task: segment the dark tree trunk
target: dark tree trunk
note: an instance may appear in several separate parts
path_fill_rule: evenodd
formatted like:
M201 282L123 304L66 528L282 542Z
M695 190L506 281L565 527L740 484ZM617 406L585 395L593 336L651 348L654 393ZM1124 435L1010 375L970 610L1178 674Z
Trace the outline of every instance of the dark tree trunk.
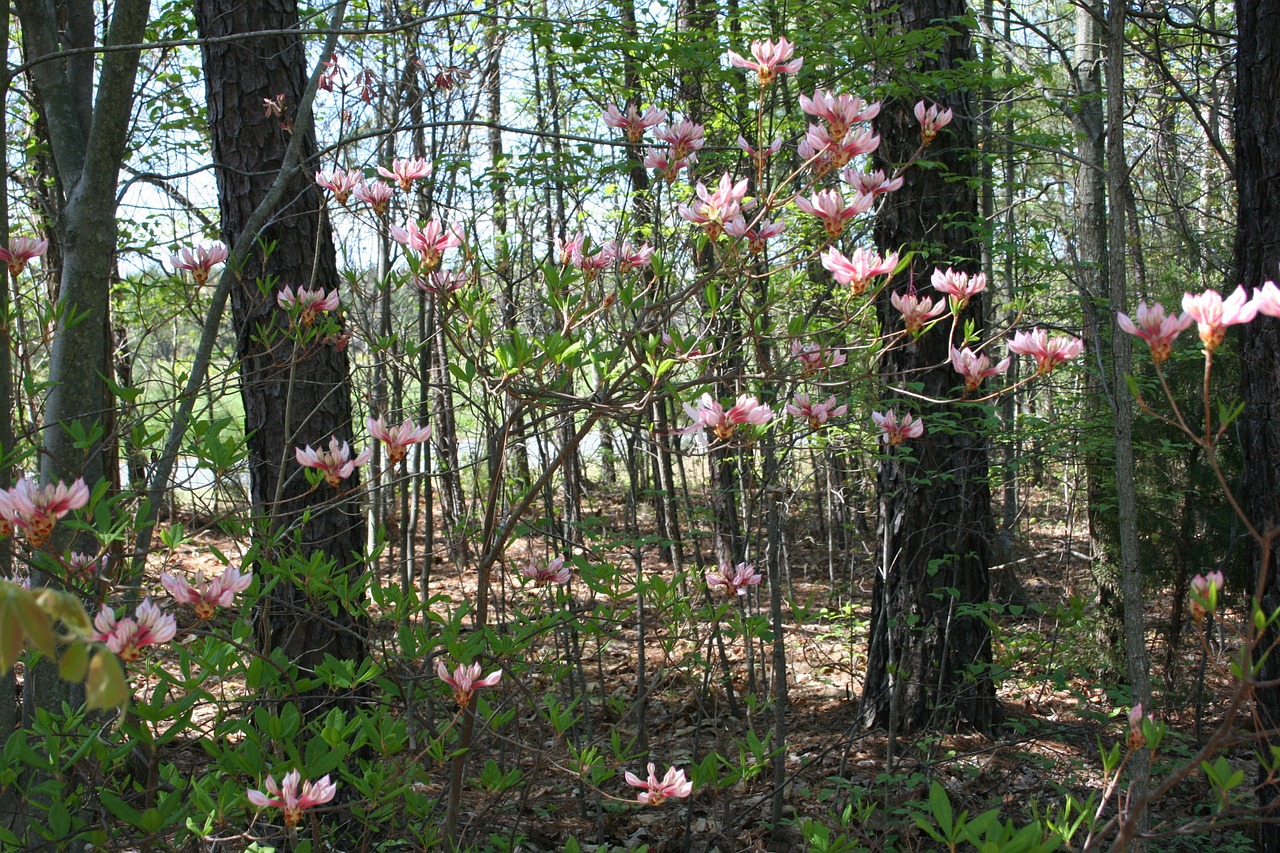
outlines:
M895 452L882 464L879 480L881 565L874 585L869 656L860 716L864 724L903 732L952 720L983 730L994 722L997 710L990 670L992 637L982 618L969 612L988 603L988 558L992 529L983 412L959 405L927 406L905 397L895 404L900 413L908 408L923 415L927 434L909 443L911 456ZM877 301L885 335L902 329L901 314L889 304L890 293L914 286L923 296L934 265L979 272L974 121L969 94L961 89L940 90L938 81L973 59L963 0L907 0L886 12L886 21L902 32L945 24L949 29L917 63L914 72L934 72L927 97L953 110L956 116L925 155L941 168L911 170L902 191L889 195L875 226L876 242L883 252L907 247L921 252L911 271L894 280ZM953 398L958 380L948 361L947 319L915 342L895 345L882 359L881 374L887 399L909 384L928 399ZM882 137L877 169L905 163L919 144L921 130L913 115L914 98L886 101L876 127ZM982 329L983 303L976 298L964 314Z
M1280 174L1274 165L1280 161L1280 140L1274 131L1280 124L1280 101L1276 96L1276 82L1280 77L1280 6L1266 0L1238 0L1237 84L1235 118L1238 208L1235 281L1253 288L1276 278L1280 255ZM1240 420L1244 477L1242 487L1243 507L1260 532L1280 521L1280 320L1261 316L1241 328L1241 392L1245 408ZM1274 652L1266 656L1257 679L1268 686L1256 689L1259 724L1272 733L1280 726L1280 658ZM1280 790L1273 782L1259 788L1259 802L1271 818L1260 822L1260 850L1280 850ZM1258 575L1265 575L1261 606L1268 614L1280 607L1280 581L1275 551L1271 551L1268 566L1260 566L1260 552L1255 547L1252 560ZM1271 633L1256 646L1260 650L1271 650L1277 638ZM1259 781L1265 782L1268 774L1263 769Z
M266 563L277 563L295 554L305 560L321 553L332 561L336 574L363 572L365 521L356 501L360 484L358 471L335 489L323 483L312 490L294 458L295 447L326 445L331 437L350 442L352 433L347 356L336 336L305 338L290 330L289 315L277 305L277 293L286 286L336 290L339 282L331 236L321 216L321 198L308 169L299 169L284 193L282 207L259 236L259 246L236 272L232 306L251 464L251 501L273 551L263 555ZM202 38L241 37L202 46L223 230L227 244L235 243L281 167L291 132L286 126L305 93L306 55L297 34L298 16L294 0L201 0L195 9ZM266 649L279 649L307 675L328 655L350 660L362 659L367 648L360 618L346 605L331 616L328 602L282 581L262 612L261 638ZM264 101L284 95L284 116L265 116ZM315 140L303 140L302 163L315 155ZM314 710L318 695L303 703Z

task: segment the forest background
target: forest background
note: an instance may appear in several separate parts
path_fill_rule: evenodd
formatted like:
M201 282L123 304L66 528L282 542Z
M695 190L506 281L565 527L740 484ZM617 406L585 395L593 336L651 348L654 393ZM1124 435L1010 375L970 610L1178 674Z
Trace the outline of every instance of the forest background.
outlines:
M0 289L4 547L0 605L2 843L6 849L871 849L1275 848L1275 520L1280 459L1276 268L1277 13L1267 3L1103 5L731 3L297 7L286 0L91 3L21 0L3 17L6 288Z

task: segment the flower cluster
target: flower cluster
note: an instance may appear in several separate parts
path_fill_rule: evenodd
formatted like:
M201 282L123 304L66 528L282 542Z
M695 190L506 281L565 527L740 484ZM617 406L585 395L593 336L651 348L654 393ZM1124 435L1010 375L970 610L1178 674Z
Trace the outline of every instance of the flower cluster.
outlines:
M326 292L320 289L310 289L299 286L296 292L291 286L286 286L277 295L277 304L283 309L287 311L304 327L313 326L319 313L333 311L339 307L340 302L337 290Z
M459 664L451 675L443 660L437 662L437 676L452 688L455 701L460 708L467 707L475 691L482 688L493 687L500 683L502 674L501 670L497 670L481 678L482 668L479 662L473 662L470 666Z
M897 267L899 258L897 253L884 256L858 247L848 258L837 249L831 248L821 254L821 261L824 267L832 273L838 283L849 288L854 295L858 295L865 291L871 281L880 276L891 274Z
M220 242L216 242L210 245L204 245L185 247L171 255L171 262L176 269L189 272L194 283L198 285L205 284L208 280L213 267L225 261L229 254L227 248Z
M412 221L408 222L406 229L395 226L390 227L390 236L397 242L416 254L417 258L416 271L420 273L429 272L438 268L446 250L460 246L462 242L461 237L456 228L446 229L440 221L433 218L423 227Z
M521 575L535 587L544 587L553 583L565 585L570 581L571 575L570 567L565 564L565 559L562 555L546 563L532 561L521 570Z
M0 490L0 534L9 535L15 530L20 530L33 547L41 547L47 541L58 521L70 511L84 507L88 501L90 493L83 479L77 479L69 487L61 482L47 484L43 489L24 477L9 490Z
M161 573L160 582L178 604L192 604L197 618L207 620L213 617L217 608L231 606L236 594L248 588L252 580L252 574L243 572L232 566L227 566L217 578L207 580L199 570L190 581L179 576Z
M724 230L726 225L741 215L742 211L750 209L754 204L745 198L749 181L743 179L735 183L727 171L721 177L718 187L715 191L711 191L700 181L696 186L697 201L693 205L678 204L677 213L688 222L703 226L709 240L716 240Z
M967 347L959 349L952 347L950 351L950 361L953 367L964 379L966 392L976 391L986 377L1000 375L1006 372L1011 364L1011 357L1006 357L993 366L989 357L984 353L976 353L971 349Z
M656 775L656 766L650 762L647 766L648 774L647 779L642 779L629 771L624 774L625 781L632 787L640 789L637 800L641 805L660 806L668 799L689 797L692 791L692 784L686 777L684 771L672 766L660 781Z
M177 628L175 619L171 614L167 614L148 597L135 609L135 615L117 620L113 609L104 605L94 620L95 632L92 637L95 641L104 643L125 662L132 662L139 658L144 647L166 642L174 637Z
M1078 357L1083 351L1084 345L1081 339L1065 335L1050 337L1047 331L1039 327L1031 332L1017 332L1007 347L1011 353L1031 355L1037 362L1037 375L1044 375L1050 372L1061 363Z
M794 417L807 419L811 428L815 430L823 428L829 419L847 413L848 409L847 404L838 404L835 396L829 396L825 402L817 402L811 401L807 393L799 393L795 397L793 402L788 404L785 409L786 413Z
M802 68L803 58L794 58L795 45L783 37L775 41L771 40L757 40L752 42L751 47L752 59L747 59L732 51L727 54L730 64L734 67L755 71L761 86L769 85L779 73L796 73Z
M1197 574L1190 583L1192 617L1197 624L1202 623L1206 615L1216 612L1220 592L1224 588L1225 580L1223 574L1219 571L1212 571L1207 574Z
M371 457L371 451L367 448L353 459L350 446L346 441L340 442L335 436L330 438L328 450L317 450L308 445L304 448L295 448L295 457L298 464L303 467L314 468L322 471L329 486L336 487L340 485L341 481L352 474L355 468L368 462Z
M924 426L922 420L913 417L909 412L904 414L900 418L894 409L890 408L884 414L873 410L872 415L873 421L880 433L879 440L890 447L898 446L908 439L920 438L924 433Z
M722 562L717 570L708 570L705 575L708 586L712 591L718 591L731 596L746 596L749 588L760 584L762 577L756 570L754 564L742 562L732 567L726 562Z
M791 355L800 362L806 375L812 375L828 369L836 368L846 363L847 357L842 349L828 349L815 342L810 341L802 344L794 339L791 344Z
M695 434L701 436L704 429L710 429L718 440L726 441L732 437L737 427L743 425L765 425L772 419L773 413L769 406L759 402L756 397L744 394L739 396L732 407L726 410L720 402L709 393L703 393L697 408L685 402L684 407L687 414L693 419L693 423L679 433L684 435Z
M256 790L248 790L247 797L251 804L259 808L275 807L283 809L285 827L293 827L300 821L304 810L326 803L332 800L336 792L337 784L331 781L328 773L316 782L302 781L300 773L296 769L287 773L279 786L270 775L265 782L266 793Z
M0 247L0 262L6 263L11 274L16 277L21 274L32 259L42 256L46 253L48 246L47 240L24 237L11 237L7 249Z
M431 426L418 426L409 418L397 426L387 427L382 418L369 418L366 423L372 438L386 443L389 461L393 465L397 464L405 458L409 446L426 441L431 437Z

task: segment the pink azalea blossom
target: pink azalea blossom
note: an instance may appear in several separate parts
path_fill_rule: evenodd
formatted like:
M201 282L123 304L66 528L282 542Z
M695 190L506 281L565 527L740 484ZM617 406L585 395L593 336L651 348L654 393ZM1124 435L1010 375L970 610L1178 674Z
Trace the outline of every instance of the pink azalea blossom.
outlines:
M670 151L667 156L672 161L685 161L689 167L697 163L697 153L705 146L705 126L686 119L654 131L655 137L670 146Z
M957 349L953 347L950 350L950 360L954 368L965 379L965 388L967 392L976 391L986 377L1005 373L1011 364L1011 357L1005 357L992 368L990 358L984 353L976 353L968 347Z
M380 180L362 181L355 186L353 192L357 199L370 205L376 215L381 216L386 214L390 202L394 195L394 187Z
M642 116L634 104L628 104L625 116L614 104L608 107L603 118L605 124L611 128L622 130L629 142L638 143L647 129L667 121L667 111L652 107L648 108Z
M443 660L437 660L437 673L439 678L452 687L455 700L460 709L468 706L475 691L482 688L493 687L500 683L502 672L497 670L481 678L482 669L479 662L473 662L470 666L459 664L451 676Z
M838 140L833 139L826 126L810 125L797 150L799 156L807 162L812 164L819 175L824 175L833 170L843 167L856 157L875 151L879 146L881 138L868 128L863 128Z
M266 793L252 789L247 791L247 799L257 808L277 807L283 810L285 827L292 827L301 821L303 811L331 801L336 793L337 784L331 781L328 773L316 782L302 782L299 771L295 769L289 772L283 777L282 784L277 785L273 777L267 777L265 785Z
M909 413L904 413L900 420L894 409L891 408L884 413L873 411L872 416L873 421L880 432L879 439L889 447L898 446L908 439L920 438L924 433L924 426L921 419L915 418Z
M823 428L829 419L847 413L848 409L847 404L838 404L835 396L829 396L825 402L811 402L807 393L798 393L793 402L788 404L785 410L789 415L807 419L811 428L815 430Z
M847 358L843 350L837 349L828 349L813 341L809 341L802 344L797 340L793 340L790 347L792 357L799 360L807 376L820 371L837 367L846 363Z
M821 260L824 267L832 272L838 283L850 287L854 295L863 293L871 280L879 276L890 274L896 269L898 262L897 252L884 258L876 253L859 248L855 249L851 257L846 257L838 249L832 248L821 254Z
M225 261L229 255L227 248L220 242L215 242L210 245L202 245L191 247L185 247L171 255L171 262L176 269L190 272L195 284L200 285L207 283L212 268L216 265Z
M1071 336L1057 336L1050 338L1047 331L1039 327L1030 333L1018 332L1008 346L1010 353L1033 355L1037 362L1037 375L1043 375L1049 373L1059 364L1077 357L1083 352L1084 344L1082 340Z
M1206 574L1197 574L1192 580L1190 585L1191 599L1191 610L1193 618L1197 623L1202 622L1206 615L1216 611L1219 595L1225 584L1224 575L1219 571L1212 571Z
M143 647L166 642L175 636L177 628L175 619L171 614L167 614L148 597L137 607L134 617L127 617L117 620L113 609L103 606L93 623L96 630L91 639L104 643L126 663L139 659Z
M615 257L620 271L625 273L651 265L654 250L651 245L645 244L636 249L629 241L614 242L613 253Z
M402 191L409 191L414 180L428 177L432 172L432 165L422 158L411 158L405 159L395 158L390 169L381 166L377 167L379 174L388 179L396 181Z
M469 276L461 270L452 270L433 270L424 276L414 276L412 280L415 286L424 291L439 297L458 291L469 283Z
M1256 289L1252 300L1257 312L1272 317L1280 317L1280 290L1274 282L1268 281L1260 288Z
M201 571L197 571L191 581L179 576L161 573L160 582L178 604L192 604L197 618L204 620L212 618L218 607L229 607L233 602L236 594L248 588L252 580L252 573L243 573L234 566L226 566L219 577L210 580L206 579Z
M766 220L758 220L753 228L743 216L739 215L728 221L724 226L725 233L735 238L746 238L748 242L748 253L753 254L763 253L767 245L767 241L781 234L785 229L785 223Z
M404 459L410 445L427 441L431 434L430 426L417 426L411 419L407 419L398 426L387 427L382 418L368 418L366 424L372 437L386 444L390 464L395 465Z
M642 790L637 796L637 801L642 805L660 806L668 799L689 797L692 791L692 783L688 781L683 771L671 766L660 781L656 776L656 769L653 763L647 765L648 778L643 780L628 771L624 775L625 781L631 786Z
M843 180L850 185L857 193L874 197L899 190L904 185L904 177L898 176L893 178L887 177L884 171L878 169L867 173L851 166L846 168L840 173Z
M734 406L727 410L709 393L704 393L697 408L685 402L684 409L693 420L693 424L681 432L681 434L700 434L703 429L710 429L720 441L726 441L731 438L738 426L746 424L755 425L766 425L773 416L772 410L766 405L758 402L756 397L744 394L739 396Z
M81 508L88 502L90 493L82 478L76 479L70 487L61 482L47 484L43 489L24 477L9 490L0 492L0 518L8 528L21 530L33 547L41 547L47 541L58 521L70 511Z
M725 224L750 207L750 203L744 202L748 184L746 178L735 184L729 174L725 173L721 178L717 190L711 193L701 181L696 186L698 201L691 205L680 204L677 209L680 216L686 220L703 226L711 240L719 238Z
M779 73L796 73L802 68L803 58L792 59L796 46L783 37L775 42L771 40L757 40L752 42L751 51L754 61L747 59L732 51L728 52L729 63L734 67L756 71L761 86L769 85Z
M798 195L795 200L797 206L802 212L818 217L823 223L828 237L832 239L839 237L848 222L858 215L870 209L874 198L868 195L857 195L847 206L839 190L829 189L820 191L808 199Z
M803 112L822 119L826 122L830 138L838 143L842 141L854 124L873 119L879 114L881 105L878 101L868 105L861 98L846 94L834 95L819 88L812 98L801 95L798 101Z
M295 448L295 457L298 464L303 467L315 468L323 472L326 481L330 487L338 487L341 481L351 475L357 467L368 462L372 452L367 448L353 459L349 445L346 441L341 442L334 436L330 436L328 450L314 450L309 444L304 448Z
M678 178L680 171L691 166L696 160L696 155L691 155L686 159L675 159L665 149L648 148L642 162L645 169L652 169L658 172L657 178L669 182L673 182Z
M1184 311L1197 322L1199 334L1206 352L1212 354L1225 338L1226 326L1250 322L1257 314L1257 305L1247 296L1243 287L1239 287L1224 301L1216 290L1211 289L1197 295L1185 292L1182 303Z
M967 306L972 297L985 290L987 285L986 275L982 273L971 275L965 272L948 268L945 272L937 268L932 272L931 283L934 288L948 295L952 311L957 314Z
M279 306L292 314L296 314L302 326L307 327L313 325L318 313L336 310L340 305L339 295L336 290L328 292L318 289L313 290L301 287L295 292L291 286L286 286L277 294L277 302Z
M1132 751L1142 748L1147 743L1144 731L1144 722L1149 718L1144 712L1143 705L1139 702L1131 710L1128 716L1128 734L1127 741L1128 749Z
M757 150L740 134L737 140L738 147L745 153L752 158L753 163L758 171L763 171L769 158L780 150L783 143L782 138L777 138L766 148L762 150Z
M7 249L0 248L0 261L6 262L12 275L17 276L23 272L28 264L33 258L42 256L47 252L48 240L25 237L11 237Z
M756 570L754 564L742 562L731 568L727 562L722 562L717 570L708 570L705 575L706 582L711 590L720 592L732 596L746 596L749 587L756 586L761 583L762 577Z
M532 561L521 570L521 574L536 587L543 587L552 583L565 584L569 583L571 576L571 568L566 566L564 557L558 557L546 564Z
M915 116L921 127L921 139L924 146L931 144L936 137L941 128L950 123L953 117L952 109L940 108L935 104L926 108L924 100L916 104L914 111Z
M363 170L354 168L347 171L336 167L332 173L315 172L315 180L317 185L332 192L337 202L342 205L346 205L352 192L365 180Z
M444 251L461 245L461 238L456 229L446 229L438 219L432 218L421 230L416 222L411 221L407 223L407 229L392 225L390 229L392 239L418 254L419 259L418 270L426 272L436 269L441 263Z
M928 323L942 314L947 310L947 303L941 300L933 301L927 297L917 296L913 288L905 292L893 292L890 297L891 304L902 314L905 330L914 336L923 332Z
M99 557L79 552L71 552L67 560L66 567L68 574L84 578L91 578L97 575L101 569Z
M1180 333L1190 327L1194 320L1190 314L1172 315L1166 316L1164 307L1158 302L1149 307L1144 301L1140 301L1137 313L1137 325L1124 313L1117 313L1117 322L1121 329L1127 333L1138 337L1148 343L1154 364L1159 366L1171 357L1173 344Z

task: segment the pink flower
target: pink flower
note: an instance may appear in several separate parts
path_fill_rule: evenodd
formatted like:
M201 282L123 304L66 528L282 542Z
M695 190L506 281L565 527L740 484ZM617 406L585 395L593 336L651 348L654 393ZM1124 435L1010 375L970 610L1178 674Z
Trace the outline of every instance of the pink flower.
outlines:
M327 774L316 782L302 782L299 771L295 769L289 772L283 777L282 784L278 786L273 777L267 777L265 785L266 793L256 790L247 790L247 797L251 804L259 808L275 807L283 809L285 827L293 827L300 821L304 810L329 802L335 795L337 786Z
M327 293L320 289L311 290L300 286L295 293L292 287L286 286L277 294L277 303L282 308L297 316L302 326L307 327L313 325L318 313L336 310L340 304L338 291L334 290Z
M858 194L876 196L896 191L902 187L905 179L901 176L891 178L887 177L882 169L869 172L864 172L851 166L846 168L841 172L841 176Z
M345 170L336 167L332 173L315 172L315 180L317 185L332 192L337 202L345 207L353 190L357 189L364 179L364 172L360 169Z
M802 111L810 115L823 119L827 124L830 138L837 143L841 142L854 124L875 118L879 113L881 105L877 102L867 105L861 98L846 94L834 95L819 88L811 99L801 94L799 101Z
M390 201L394 194L394 189L391 185L379 180L359 182L354 188L354 194L356 198L370 205L376 215L381 216L386 214Z
M78 479L69 487L61 482L47 484L42 490L32 481L22 477L14 487L6 492L0 491L0 517L7 524L22 531L33 547L40 547L47 541L58 521L69 512L84 507L91 495L82 478Z
M656 776L656 769L653 763L647 765L648 777L645 781L628 771L624 775L625 781L631 786L643 790L637 796L637 801L642 805L661 806L668 798L686 798L692 793L692 783L687 780L684 771L671 766L660 781Z
M769 157L777 153L781 148L784 141L780 138L775 139L767 148L758 151L740 134L737 141L739 148L752 159L757 171L763 171Z
M894 409L891 408L884 413L873 411L872 416L873 421L880 432L879 440L891 447L901 445L905 440L919 438L924 434L923 420L916 419L909 413L904 413L900 421Z
M732 51L728 52L729 63L734 67L756 71L761 86L769 85L778 73L794 73L800 70L803 62L802 58L793 59L795 45L782 38L776 42L769 40L757 40L752 42L751 49L754 61L745 58Z
M408 191L411 187L413 180L428 177L432 171L432 166L424 158L411 158L405 159L395 158L390 169L379 166L378 170L379 174L386 178L397 182L401 190Z
M437 673L439 678L452 687L455 700L460 708L468 706L474 692L480 688L493 687L500 683L502 673L500 669L481 678L482 669L479 662L474 662L469 666L460 664L455 668L454 673L450 675L443 660L438 660L437 665Z
M126 663L139 659L143 647L169 641L175 636L177 627L175 619L153 603L148 596L137 608L134 617L126 617L117 621L113 609L104 606L94 620L94 626L97 630L92 639L104 643Z
M1192 615L1197 624L1201 623L1207 614L1212 613L1216 611L1220 591L1224 588L1225 580L1223 574L1219 571L1212 571L1205 575L1197 574L1192 580L1190 586Z
M461 245L461 238L456 229L446 230L438 219L433 218L422 229L413 221L407 222L407 228L391 227L390 234L393 239L408 249L417 253L419 257L418 272L428 272L438 267L441 262L444 251Z
M1268 281L1262 287L1255 290L1253 298L1253 303L1258 313L1273 317L1280 317L1280 290L1274 282Z
M12 275L16 276L21 274L32 259L44 255L47 250L48 244L47 240L24 237L11 237L7 249L0 248L0 261L6 262Z
M861 294L873 278L892 273L898 264L898 256L896 252L887 257L859 248L854 250L853 255L847 258L837 249L832 248L820 255L823 266L831 272L839 283L850 287L854 295Z
M927 109L923 100L916 104L914 111L915 116L921 127L921 135L922 145L927 146L935 139L940 129L950 123L953 117L952 109L940 109L938 105L930 105Z
M1117 314L1117 322L1121 329L1127 333L1138 337L1148 343L1154 364L1159 366L1171 357L1173 344L1178 335L1194 322L1194 318L1188 314L1166 316L1164 307L1158 302L1149 307L1144 301L1140 301L1137 312L1138 324L1134 324L1127 314L1121 313Z
M1008 349L1012 353L1033 355L1037 362L1037 375L1043 375L1049 373L1058 365L1068 360L1076 358L1083 352L1084 344L1082 340L1069 336L1057 336L1049 339L1047 331L1039 327L1030 333L1018 332L1010 343Z
M898 292L892 293L890 297L891 304L902 313L905 330L910 334L914 336L922 333L928 323L946 311L948 305L940 300L936 302L926 297L917 296L913 288L904 293Z
M986 377L1003 374L1009 367L1012 360L1008 357L1002 359L995 367L991 366L990 358L984 353L975 353L968 347L958 350L952 346L950 350L950 360L954 368L965 380L965 388L967 392L975 391Z
M468 276L462 270L433 270L425 276L413 276L413 283L420 289L439 297L460 290L468 284L469 280Z
M642 116L634 104L628 104L625 116L614 104L608 107L603 118L604 122L608 127L622 130L629 141L633 143L638 143L647 129L655 126L667 120L667 112L651 106Z
M184 578L164 573L160 577L161 584L178 604L192 604L197 617L203 621L213 617L217 607L226 607L232 604L237 593L247 589L252 580L252 573L243 573L234 566L226 566L220 576L208 581L201 572L197 571L191 583Z
M948 295L952 311L957 314L967 306L971 298L986 289L987 283L986 275L981 273L971 276L967 273L949 268L944 272L940 269L933 270L931 281L934 288Z
M834 140L825 126L809 125L806 135L799 145L797 151L801 158L812 164L819 175L824 175L834 169L845 166L854 158L871 152L877 149L881 141L880 137L868 128L863 128L839 140Z
M565 563L564 557L559 557L545 564L531 562L521 570L521 574L536 587L543 587L552 583L565 584L569 583L571 576L571 570Z
M748 183L745 178L735 184L729 174L725 173L721 177L717 191L710 192L702 182L697 183L696 192L699 201L692 205L679 204L677 209L680 216L688 221L702 225L705 229L709 238L713 240L719 237L725 224L740 214L742 210L749 208L751 204L744 204Z
M696 161L696 155L691 155L686 159L675 159L664 149L648 148L642 162L645 169L655 169L658 173L657 178L673 183L678 177L680 171L691 166Z
M389 461L393 465L397 464L405 458L409 445L427 441L431 434L430 425L419 427L411 419L407 419L398 426L386 427L382 418L368 418L367 423L368 430L373 438L387 444Z
M98 557L79 552L71 552L66 564L67 572L72 575L84 578L91 578L97 575L102 568Z
M734 596L746 596L749 587L760 585L762 577L755 569L754 564L742 562L731 568L727 562L722 562L717 571L708 570L705 575L706 582L713 591L717 591Z
M794 417L802 417L807 419L811 428L817 430L824 427L829 418L846 414L849 407L845 404L837 405L837 399L832 395L824 402L811 402L807 393L801 393L796 395L793 402L786 406L785 411Z
M871 208L874 198L869 195L857 195L847 206L839 190L830 189L818 192L809 199L799 196L795 200L796 204L802 212L821 218L829 238L834 239L842 233L848 221Z
M647 243L636 249L628 240L613 244L613 252L620 271L626 273L642 267L651 265L654 248Z
M341 442L334 436L330 437L328 450L313 450L310 445L295 449L295 457L298 464L303 467L315 468L322 471L328 485L335 488L359 466L365 464L371 458L371 451L367 448L353 459L349 445L346 441Z
M710 429L720 441L726 441L733 435L737 427L744 424L765 425L773 416L773 412L767 405L759 403L756 397L744 394L739 396L734 406L726 411L718 400L712 397L710 393L704 393L697 408L685 402L684 409L694 422L691 426L681 431L681 434L701 433L702 429Z
M1184 311L1197 322L1199 334L1206 352L1210 354L1220 345L1225 335L1227 326L1249 322L1256 316L1257 306L1245 293L1243 287L1239 286L1225 301L1215 290L1210 289L1198 295L1185 292L1182 303Z
M724 230L726 234L738 238L746 238L748 242L748 253L753 254L760 254L765 250L768 240L781 234L785 229L785 224L781 222L772 222L768 220L759 220L755 223L755 227L751 227L743 216L739 215L725 223Z
M585 243L579 243L576 251L571 251L570 256L571 265L582 271L584 278L588 281L593 281L601 271L612 267L616 261L614 244L610 242L598 247L596 251L589 254L585 253Z
M225 261L229 254L227 248L220 242L215 242L209 246L203 245L191 247L185 247L171 255L171 262L176 269L189 271L195 284L201 285L207 282L211 271L214 266Z
M686 161L689 167L697 163L697 153L705 146L705 126L683 118L680 122L656 130L654 134L656 138L668 144L671 149L668 156L671 161Z
M807 376L823 370L838 367L846 363L847 358L843 350L834 350L828 349L813 341L809 341L802 344L797 340L793 340L791 344L791 351L792 357L799 360Z

